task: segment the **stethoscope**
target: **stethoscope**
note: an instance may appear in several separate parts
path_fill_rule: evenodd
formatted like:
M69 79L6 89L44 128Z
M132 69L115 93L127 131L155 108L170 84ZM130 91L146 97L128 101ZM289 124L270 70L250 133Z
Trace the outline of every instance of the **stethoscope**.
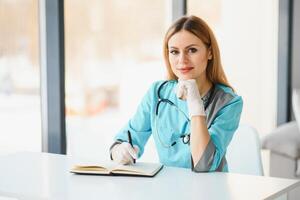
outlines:
M168 79L167 81L164 81L159 87L157 91L158 102L157 102L155 110L155 129L157 137L162 146L166 148L169 148L173 146L178 142L176 141L174 141L169 144L166 144L161 138L157 128L157 119L159 116L159 107L161 104L162 103L166 103L174 107L177 111L181 112L186 119L189 125L190 121L190 120L186 114L174 104L171 100L163 98L162 98L160 94L161 90L166 83L168 83ZM181 138L183 143L185 144L189 144L190 140L190 133L186 134L183 134L177 139ZM211 103L213 94L215 89L215 87L213 84L208 101L204 107L205 109L206 110L210 103Z

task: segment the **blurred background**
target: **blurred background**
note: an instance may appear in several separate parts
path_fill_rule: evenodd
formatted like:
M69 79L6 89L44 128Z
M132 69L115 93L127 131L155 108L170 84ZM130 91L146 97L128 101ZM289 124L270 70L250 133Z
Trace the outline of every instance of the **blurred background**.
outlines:
M172 5L173 0L145 0L141 1L127 0L92 0L88 1L78 0L64 0L64 4L65 104L65 116L67 143L66 154L88 157L108 157L108 150L113 141L113 137L134 113L140 100L152 82L165 78L165 69L162 53L163 36L172 22L174 9ZM219 42L224 69L230 82L234 87L237 93L244 98L244 106L241 122L255 127L261 137L271 132L277 125L278 46L279 0L253 0L249 1L231 0L186 0L186 14L191 15L196 15L206 20L213 30ZM0 137L0 155L20 151L42 151L42 143L41 68L40 1L36 0L0 0ZM157 156L151 138L143 156L144 160L157 160ZM264 165L268 166L268 160L264 159Z

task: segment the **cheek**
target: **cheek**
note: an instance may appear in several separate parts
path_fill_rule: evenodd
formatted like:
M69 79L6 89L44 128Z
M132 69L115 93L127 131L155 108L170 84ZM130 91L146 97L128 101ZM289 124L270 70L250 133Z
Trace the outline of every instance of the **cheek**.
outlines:
M205 72L207 67L208 62L207 58L206 58L202 56L203 57L199 57L193 60L193 64L195 68L195 74L199 75Z
M176 59L173 57L169 57L169 62L171 66L172 69L175 68L176 63Z
M169 58L170 67L172 72L173 72L176 77L180 77L180 75L178 71L176 69L176 61L177 63L176 59L172 58Z
M199 56L194 59L194 64L200 68L203 69L205 69L208 63L208 59L207 57L202 55L203 56Z

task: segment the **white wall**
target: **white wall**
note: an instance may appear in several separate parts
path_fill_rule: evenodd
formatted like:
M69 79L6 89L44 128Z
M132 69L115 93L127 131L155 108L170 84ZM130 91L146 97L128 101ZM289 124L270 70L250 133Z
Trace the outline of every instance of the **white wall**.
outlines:
M221 25L216 30L217 36L219 40L223 61L223 65L230 81L235 88L239 95L243 96L244 105L241 122L249 124L255 127L261 135L268 133L275 127L276 119L276 88L277 84L276 80L277 76L277 32L278 0L255 0L249 1L225 0L222 6Z

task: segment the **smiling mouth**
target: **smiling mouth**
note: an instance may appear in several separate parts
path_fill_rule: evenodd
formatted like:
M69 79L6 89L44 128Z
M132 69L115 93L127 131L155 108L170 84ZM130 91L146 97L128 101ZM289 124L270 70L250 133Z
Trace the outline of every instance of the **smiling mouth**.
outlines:
M193 69L193 67L187 67L183 68L178 68L179 71L184 74L185 73L187 73Z

